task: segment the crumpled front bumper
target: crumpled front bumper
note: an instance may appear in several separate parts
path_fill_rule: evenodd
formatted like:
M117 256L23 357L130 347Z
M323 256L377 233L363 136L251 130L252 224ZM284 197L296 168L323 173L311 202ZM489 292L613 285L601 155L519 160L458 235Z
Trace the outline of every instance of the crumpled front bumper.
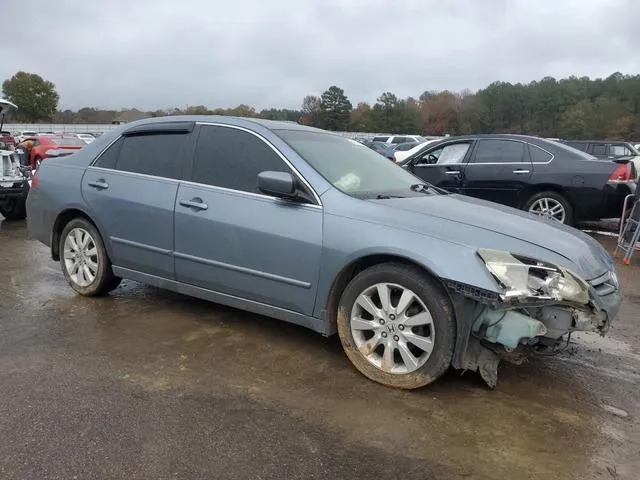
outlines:
M613 268L605 274L587 282L590 287L590 300L594 308L603 315L602 324L598 326L598 330L605 334L611 323L618 315L622 301L622 295L619 284L617 274Z

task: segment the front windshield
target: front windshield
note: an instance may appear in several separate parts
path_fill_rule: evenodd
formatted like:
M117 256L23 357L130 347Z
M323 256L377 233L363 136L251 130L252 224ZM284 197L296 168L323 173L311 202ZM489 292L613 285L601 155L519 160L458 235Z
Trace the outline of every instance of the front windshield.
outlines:
M410 192L412 186L424 182L393 162L363 145L357 145L348 139L332 134L301 130L279 130L274 132L280 137L303 158L321 175L339 190L353 196L381 195L396 192Z

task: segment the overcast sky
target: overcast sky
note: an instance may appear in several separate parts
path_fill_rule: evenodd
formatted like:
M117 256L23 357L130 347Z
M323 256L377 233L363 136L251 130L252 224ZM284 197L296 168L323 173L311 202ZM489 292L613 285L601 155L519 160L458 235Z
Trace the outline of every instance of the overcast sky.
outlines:
M211 108L248 104L258 109L268 107L299 108L305 94L320 94L333 83L343 88L354 105L361 100L373 103L382 92L391 91L402 97L417 96L430 89L477 90L495 80L526 82L548 75L605 77L616 71L640 74L640 0L99 0L0 0L3 32L0 41L0 82L20 70L37 73L54 83L60 95L60 108L77 109L86 105L102 108L134 107L151 109L203 104Z

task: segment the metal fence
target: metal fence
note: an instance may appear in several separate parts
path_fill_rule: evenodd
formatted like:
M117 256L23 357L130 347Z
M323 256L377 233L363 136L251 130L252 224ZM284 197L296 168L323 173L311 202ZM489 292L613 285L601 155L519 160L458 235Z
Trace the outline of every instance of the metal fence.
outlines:
M118 126L113 124L34 124L4 123L3 130L11 132L13 134L19 134L20 132L27 131L39 133L103 133L112 129Z
M117 124L37 124L15 123L6 123L2 129L16 135L24 131L30 131L38 133L68 133L72 134L79 133L103 133L117 127ZM358 138L370 140L376 136L383 135L391 135L387 133L354 132L343 131L345 132L333 132L347 138ZM404 134L398 134L394 134L404 136ZM436 138L427 136L426 138Z

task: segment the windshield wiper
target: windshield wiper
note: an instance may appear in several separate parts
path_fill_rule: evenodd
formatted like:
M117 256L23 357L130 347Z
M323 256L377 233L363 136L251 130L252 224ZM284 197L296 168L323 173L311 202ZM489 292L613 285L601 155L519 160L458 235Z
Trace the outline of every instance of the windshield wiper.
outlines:
M421 183L422 184L414 184L410 186L410 190L417 192L430 193L445 194L449 193L447 191L433 185Z
M383 199L400 198L405 198L404 196L400 195L379 194L378 194L376 195L376 199Z

